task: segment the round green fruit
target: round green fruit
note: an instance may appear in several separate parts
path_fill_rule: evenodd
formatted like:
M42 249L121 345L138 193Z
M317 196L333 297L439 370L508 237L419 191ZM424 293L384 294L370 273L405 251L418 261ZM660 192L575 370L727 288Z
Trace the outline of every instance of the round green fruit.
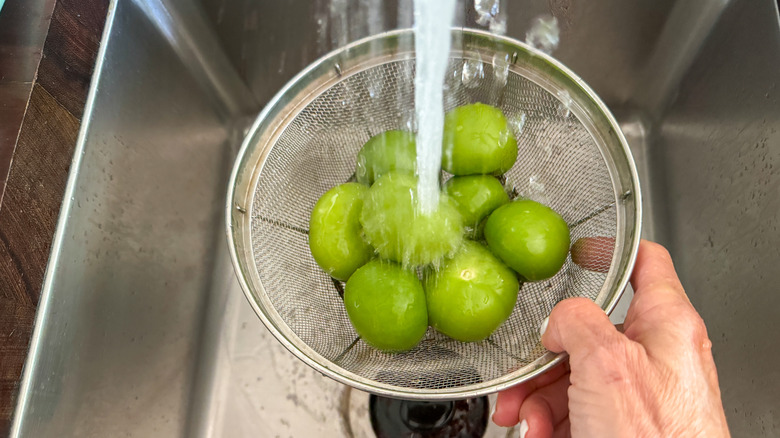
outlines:
M552 209L535 201L522 199L515 201L498 208L488 217L484 231L485 238L492 252L527 281L538 281L552 277L560 270L566 260L570 244L570 234L566 222Z
M414 134L405 131L391 130L379 134L373 137L362 147L357 156L356 175L358 182L369 185L385 173L392 171L414 173L416 161L416 146Z
M335 279L346 280L358 268L370 260L374 254L374 249L362 238L362 229L359 219L363 204L363 198L368 189L364 185L356 183L346 183L335 187L327 192L317 201L311 214L309 225L309 244L312 255L319 266Z
M515 273L497 258L485 247L478 242L466 241L452 259L445 260L439 270L427 269L424 282L430 324L440 332L457 340L465 342L471 342L485 339L509 317L513 310L518 296L519 284Z
M502 205L509 203L510 199L499 180L492 176L484 175L471 175L469 176L456 176L448 180L443 186L443 190L450 198L460 213L467 231L471 237L478 237L480 228L478 224L494 210Z
M513 166L517 158L518 150L516 141L501 110L495 107L480 103L475 103L455 108L447 113L445 117L442 162L442 168L455 175L488 174L502 174Z
M367 344L384 351L395 352L411 349L423 338L428 326L428 321L425 295L422 285L414 272L404 269L396 263L378 260L373 260L357 270L346 283L344 297L345 306L350 320L356 331Z
M411 175L391 172L378 179L367 192L360 218L366 240L374 247L381 257L401 263L405 266L423 265L434 262L455 251L463 240L463 227L460 215L447 196L442 193L437 210L429 214L422 214L418 209L417 178Z

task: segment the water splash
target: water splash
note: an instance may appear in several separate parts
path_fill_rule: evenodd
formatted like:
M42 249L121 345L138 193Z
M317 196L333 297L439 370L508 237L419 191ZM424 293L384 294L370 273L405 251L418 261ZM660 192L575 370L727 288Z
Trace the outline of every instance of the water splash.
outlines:
M477 14L477 23L482 26L488 26L489 30L496 34L503 35L506 33L507 23L505 10L501 6L501 0L474 0L474 8Z
M362 0L358 2L351 2L347 0L328 0L318 3L315 12L317 31L317 52L323 54L330 50L342 47L351 42L367 36L378 34L385 30L386 22L382 6L382 0Z
M498 15L500 4L499 0L474 0L474 8L478 15L477 22L480 25L485 26L489 24L490 20L494 17Z
M547 54L551 54L557 49L560 39L560 33L557 18L553 16L544 14L536 17L532 22L531 27L526 34L526 43L535 48Z
M456 1L452 0L414 0L414 25L416 58L415 91L415 119L419 128L417 134L417 162L419 207L422 214L429 214L437 209L439 201L439 185L444 119L443 96L443 87L450 51L451 36L450 29L454 16Z
M494 20L490 22L489 29L494 34L502 35L506 34L506 28L507 30L506 22L506 18L503 18L499 20Z
M369 36L378 34L382 32L385 26L384 14L382 12L382 0L363 0L360 4L365 12L367 24L367 33Z
M545 160L549 161L552 157L553 153L552 145L548 144L545 144L542 149L545 153Z
M523 132L527 118L526 113L522 112L509 118L509 123L514 132L516 138L519 138Z
M571 111L571 106L573 102L572 98L567 90L559 90L556 94L560 101L557 108L557 112L561 117L566 118L570 117Z
M318 12L316 21L317 23L317 53L322 54L327 53L328 49L328 15L323 12Z
M413 0L398 0L398 6L397 8L398 14L397 18L398 22L398 28L404 29L413 27L414 22L413 9Z
M468 88L475 88L480 85L481 80L485 78L484 65L481 59L468 59L463 62L461 77L461 83Z
M448 66L448 70L446 75L443 87L444 91L444 108L455 108L458 104L457 90L461 87L462 80L461 78L462 74L461 70L452 66Z
M387 82L385 72L381 71L376 77L366 81L365 86L369 96L372 99L377 99L381 97L384 91L384 87Z
M496 53L493 57L493 72L496 85L503 87L507 84L508 75L510 62L510 56L505 53Z
M543 183L539 181L539 177L536 175L534 175L529 178L529 189L533 192L542 193L545 191L545 187Z
M331 0L329 7L329 25L331 42L331 46L336 48L345 46L349 41L349 30L350 30L348 22L348 2L345 0Z
M528 187L527 198L543 204L548 204L548 198L545 191L545 185L539 179L538 175L532 175L529 179L528 183Z
M417 132L418 128L417 121L413 113L405 112L402 116L402 124L408 132ZM419 140L418 143L419 145Z

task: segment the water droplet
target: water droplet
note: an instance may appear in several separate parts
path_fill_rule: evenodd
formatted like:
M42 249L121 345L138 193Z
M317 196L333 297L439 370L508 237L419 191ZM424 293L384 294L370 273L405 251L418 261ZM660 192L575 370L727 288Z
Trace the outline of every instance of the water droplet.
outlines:
M571 111L571 106L573 101L570 95L567 90L560 90L557 92L557 96L560 100L557 111L560 116L564 118L569 118Z
M499 147L502 147L507 144L508 141L510 136L510 130L508 129L503 129L503 130L499 132Z
M550 15L545 14L534 18L530 29L526 34L526 43L535 48L547 54L551 54L558 46L560 39L560 32L557 19Z
M522 112L519 114L514 116L509 119L509 123L514 131L516 137L518 137L522 134L527 117L526 113Z
M464 61L462 69L461 78L462 84L468 88L474 88L478 86L480 82L484 77L484 69L483 62L479 59L476 60L470 59Z
M376 98L380 96L382 89L382 81L376 80L374 81L370 81L367 85L368 92L370 97L372 98Z
M545 153L546 154L545 159L548 160L552 157L552 146L549 144L547 144L543 146L543 150Z
M500 0L474 0L474 8L478 16L477 21L478 24L484 26L489 24L492 18L496 17L498 15L500 6Z
M544 192L545 189L544 184L539 181L539 177L536 175L534 175L529 178L529 188L534 191L539 192Z
M452 149L454 148L448 148L448 149L444 151L444 164L445 162L447 166L451 165L452 161Z
M477 23L482 26L487 26L491 32L501 35L506 34L506 15L501 8L501 0L474 0L474 7L475 11L477 14Z
M545 204L549 203L545 192L545 185L539 179L538 175L533 175L529 178L528 187L528 198L541 203Z
M408 117L404 124L406 127L407 131L412 132L416 132L417 130L417 126L416 119L413 117Z
M509 55L505 53L496 53L493 57L493 70L495 81L498 85L503 86L507 85L508 72L510 61Z
M489 29L492 33L500 35L505 35L507 27L506 24L506 19L503 15L490 22Z

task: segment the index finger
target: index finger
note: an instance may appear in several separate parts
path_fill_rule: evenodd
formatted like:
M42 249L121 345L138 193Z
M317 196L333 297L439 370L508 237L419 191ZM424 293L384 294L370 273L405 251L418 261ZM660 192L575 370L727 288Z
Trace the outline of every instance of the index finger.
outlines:
M661 290L684 300L689 303L688 297L686 295L675 270L670 254L662 245L642 239L640 243L634 270L630 279L635 295L640 295L647 290Z
M634 297L628 310L624 324L626 336L641 343L650 350L662 351L668 349L668 346L678 344L677 339L690 339L691 335L700 330L701 320L688 298L677 275L670 255L664 247L655 243L642 240L631 280L634 291Z

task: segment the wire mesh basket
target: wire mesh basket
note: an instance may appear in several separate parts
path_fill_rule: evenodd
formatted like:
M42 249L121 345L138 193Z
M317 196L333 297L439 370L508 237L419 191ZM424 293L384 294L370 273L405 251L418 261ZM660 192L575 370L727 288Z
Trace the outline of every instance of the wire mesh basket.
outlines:
M477 101L497 106L504 112L518 141L518 160L505 175L506 185L515 194L539 201L555 209L569 224L572 242L589 237L606 237L609 244L587 268L573 263L570 256L559 273L546 281L522 284L513 315L486 340L472 343L457 342L430 328L416 349L403 353L383 353L362 342L350 323L341 298L343 285L320 269L310 254L306 231L313 206L325 191L350 179L354 171L357 152L371 136L390 129L413 128L415 51L413 33L409 30L386 33L360 41L325 56L290 81L263 110L245 140L234 167L229 190L227 215L229 248L242 287L254 310L277 339L304 362L340 382L380 395L433 400L471 397L500 390L535 376L559 362L564 357L547 351L540 343L539 326L557 302L568 297L585 296L610 313L627 283L638 247L641 218L640 192L635 166L624 137L606 106L584 82L554 59L519 42L477 30L453 30L453 43L445 83L445 110Z

